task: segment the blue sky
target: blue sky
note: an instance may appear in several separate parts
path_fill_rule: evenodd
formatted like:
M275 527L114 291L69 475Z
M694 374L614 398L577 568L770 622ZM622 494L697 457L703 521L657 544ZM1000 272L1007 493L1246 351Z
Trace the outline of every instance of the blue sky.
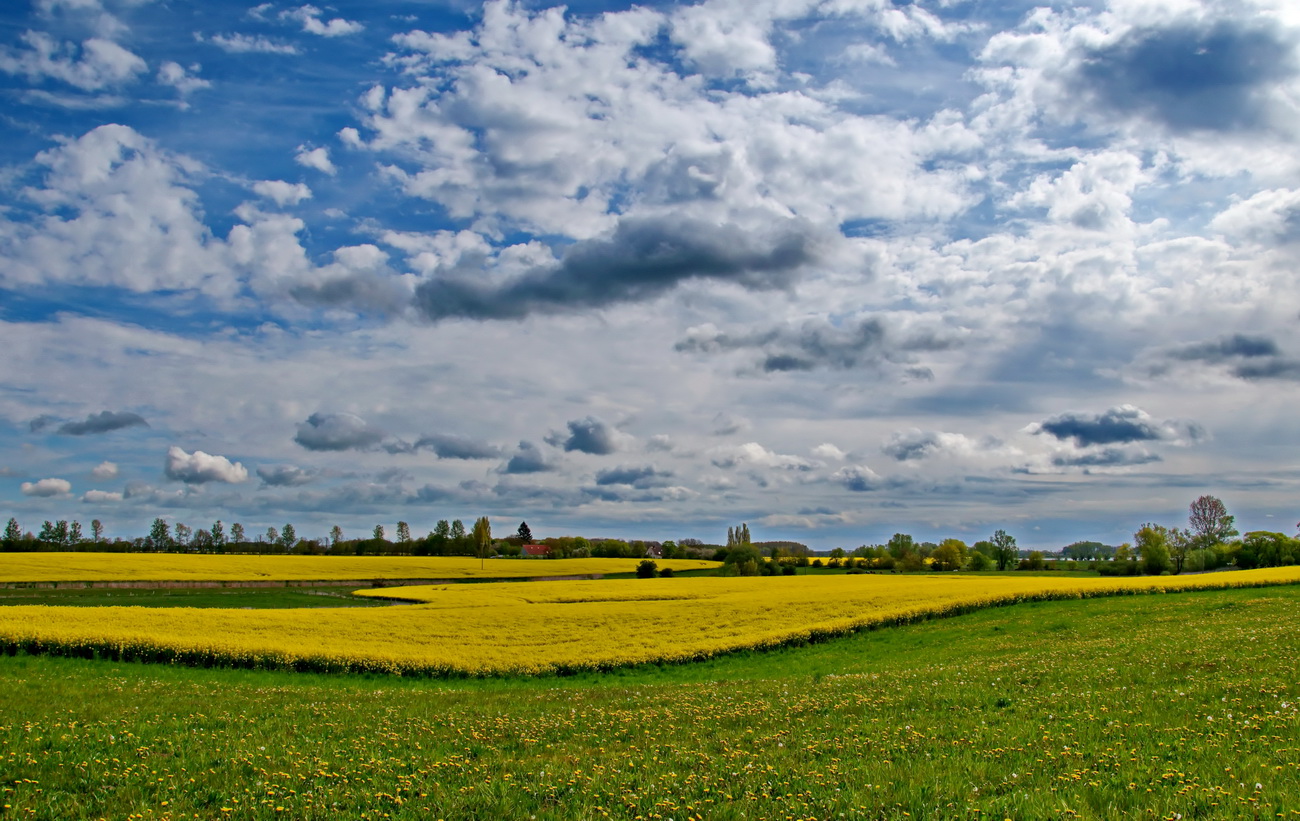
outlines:
M1053 548L1080 538L1122 543L1146 520L1177 525L1200 493L1221 496L1244 529L1292 530L1296 518L1300 306L1295 275L1300 228L1300 10L1286 1L1132 0L1052 4L879 0L713 0L696 4L518 3L161 4L140 0L41 0L0 10L0 510L34 531L43 519L102 519L109 535L141 536L155 515L194 526L239 521L252 533L289 522L306 537L406 521L420 533L442 518L491 517L500 533L527 519L535 534L716 539L743 520L758 539L793 538L823 549L882 541L895 532L976 540L1004 527L1024 545Z

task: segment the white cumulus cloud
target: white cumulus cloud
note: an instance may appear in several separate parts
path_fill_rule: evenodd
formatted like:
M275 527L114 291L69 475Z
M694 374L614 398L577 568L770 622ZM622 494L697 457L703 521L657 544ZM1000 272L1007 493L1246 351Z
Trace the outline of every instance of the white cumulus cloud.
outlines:
M240 463L231 461L225 457L198 451L188 453L179 447L173 446L168 449L165 465L165 475L170 479L190 484L201 484L211 482L238 483L247 480L249 471Z
M66 480L59 478L45 478L34 483L30 482L23 482L20 487L22 493L28 496L45 498L65 496L71 492L71 484Z
M299 146L298 152L295 156L295 161L302 166L315 169L330 175L335 175L337 170L329 157L328 150L323 147L309 149L304 146Z

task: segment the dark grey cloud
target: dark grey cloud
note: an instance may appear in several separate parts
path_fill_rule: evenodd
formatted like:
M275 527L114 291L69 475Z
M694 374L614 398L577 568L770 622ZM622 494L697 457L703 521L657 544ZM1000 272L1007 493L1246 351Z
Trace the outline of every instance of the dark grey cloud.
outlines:
M43 431L51 425L58 421L56 417L47 414L43 414L29 421L28 426L30 432L35 433Z
M1269 123L1269 91L1297 75L1296 34L1277 24L1245 17L1238 20L1208 21L1204 23L1133 29L1118 41L1087 53L1077 79L1077 84L1103 104L1125 115L1136 115L1180 131L1229 132L1260 129Z
M563 433L555 433L547 437L547 443L557 447L561 447L567 452L575 451L598 455L606 455L616 452L619 448L618 434L615 429L597 418L589 416L579 420L575 420L567 422L568 432L567 436Z
M1300 380L1300 361L1289 359L1277 358L1259 362L1247 362L1239 364L1232 369L1232 373L1239 378L1247 380L1279 379L1292 380Z
M411 502L416 498L400 486L361 482L351 483L316 489L305 488L290 494L265 494L262 504L267 510L286 511L322 512L337 515L342 512L350 514L390 514L394 506Z
M840 469L831 476L831 480L839 484L849 491L856 492L869 492L877 490L884 486L884 482L874 471L864 466L848 466Z
M600 471L596 475L596 484L601 486L618 485L626 485L638 488L648 488L663 485L674 475L669 471L660 471L651 464L641 466L621 466Z
M554 470L555 466L546 458L544 453L535 445L531 442L521 441L515 453L504 467L504 472L508 474L523 474L543 472Z
M713 425L712 432L713 436L727 436L747 430L751 425L750 421L746 418L725 412L719 412L712 421Z
M289 295L303 305L319 308L343 307L360 313L384 317L400 314L410 302L410 290L394 277L368 272L350 272L343 275L330 277L319 281L299 283L289 288Z
M881 449L883 453L899 461L919 460L941 449L941 442L937 433L916 430L897 434L885 445Z
M463 436L447 434L434 434L421 437L415 444L414 448L432 450L439 458L469 460L499 458L502 454L502 449L495 445Z
M1278 356L1280 352L1275 341L1270 337L1236 334L1213 340L1191 344L1171 352L1173 358L1186 361L1202 361L1216 363L1235 358L1253 358Z
M957 344L955 340L929 332L902 335L889 332L881 321L867 317L841 326L823 319L809 320L797 326L785 326L739 333L726 333L710 326L693 329L674 347L680 352L710 354L749 350L758 353L756 368L766 373L815 370L821 368L845 370L891 363L911 364L915 352L947 350ZM929 369L920 368L913 375L923 379Z
M317 471L308 470L289 464L261 466L256 469L257 476L262 480L263 486L285 487L298 486L309 483L317 477Z
M148 427L147 421L139 415L131 412L119 412L103 411L98 414L90 414L84 421L63 423L57 430L57 434L77 436L108 433L116 430L138 426Z
M458 459L467 460L500 458L503 454L503 449L493 444L457 435L432 434L421 437L413 443L398 439L394 439L384 443L383 449L392 454L413 454L422 450L433 451L440 459Z
M372 427L359 417L348 413L330 414L316 413L298 425L294 441L306 449L316 451L339 451L351 449L364 449L376 446L383 439L384 433Z
M1160 456L1143 450L1132 451L1121 448L1108 447L1098 450L1069 455L1061 454L1052 457L1052 465L1059 467L1114 467L1139 465L1162 461Z
M793 219L760 231L748 231L732 224L718 224L678 217L623 218L610 237L580 241L570 246L556 265L536 268L509 282L495 283L464 278L437 278L418 285L415 295L416 310L431 321L459 318L484 320L521 318L536 313L558 313L651 299L690 279L706 279L733 282L747 288L777 288L789 285L803 267L816 259L816 245L809 225Z
M431 484L426 484L415 492L412 501L416 503L435 503L447 501L457 497L457 493L450 489Z
M1034 433L1046 433L1062 441L1071 440L1079 447L1152 441L1185 440L1197 440L1204 437L1204 431L1197 424L1170 420L1158 423L1142 410L1130 405L1120 405L1099 414L1068 413L1047 419L1035 426Z
M378 471L375 475L375 481L380 484L387 485L399 485L405 482L412 481L415 477L408 471L399 467L391 467Z
M1278 379L1285 380L1300 380L1300 360L1285 356L1272 337L1238 334L1227 336L1183 346L1167 352L1168 359L1186 362L1198 362L1226 367L1228 373L1237 378L1250 381ZM1169 370L1168 364L1157 364L1152 370L1153 375L1161 375Z

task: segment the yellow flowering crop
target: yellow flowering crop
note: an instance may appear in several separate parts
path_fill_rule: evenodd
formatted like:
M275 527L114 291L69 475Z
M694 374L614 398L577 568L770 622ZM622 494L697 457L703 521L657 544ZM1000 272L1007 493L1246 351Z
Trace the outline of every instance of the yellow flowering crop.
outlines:
M368 609L242 610L177 608L12 606L0 608L0 647L78 655L313 670L363 670L434 674L538 673L557 670L596 669L641 662L690 660L738 649L780 645L875 625L886 625L1016 601L1209 588L1300 583L1300 566L1177 577L1057 579L1048 577L962 576L821 576L579 581L430 586L360 592L364 595L404 595L422 604Z
M34 553L0 554L0 583L69 581L90 582L137 581L319 581L551 577L634 572L638 559L489 559L484 562L468 557L237 555L148 554L132 553ZM686 570L716 567L718 563L694 560L656 560L659 567Z

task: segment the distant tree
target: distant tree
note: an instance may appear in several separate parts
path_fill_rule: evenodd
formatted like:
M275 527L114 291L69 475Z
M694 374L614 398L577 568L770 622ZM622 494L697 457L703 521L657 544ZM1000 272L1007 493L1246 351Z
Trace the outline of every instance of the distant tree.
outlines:
M1117 547L1113 557L1113 561L1118 562L1126 562L1132 560L1134 557L1132 546L1128 543L1124 543Z
M1045 558L1043 552L1035 550L1030 552L1026 558L1021 560L1019 565L1020 569L1029 570L1043 570L1045 566Z
M59 520L54 527L54 542L60 546L65 546L69 544L70 540L70 528L67 520Z
M1183 570L1189 556L1194 549L1199 540L1189 530L1176 528L1169 529L1167 537L1168 554L1172 573L1180 574Z
M183 523L177 522L174 527L175 540L179 545L184 546L189 544L192 534L192 529Z
M655 561L650 559L645 559L640 562L636 569L636 576L639 578L654 578L659 574L657 565Z
M727 552L724 562L724 573L744 575L754 575L759 571L762 558L758 549L751 544L738 544Z
M97 518L92 520L91 525L93 542L101 542L103 539L103 523Z
M1294 564L1300 561L1300 540L1290 537L1278 532L1253 531L1245 534L1236 555L1237 566L1244 569Z
M216 520L213 524L210 531L211 539L211 543L215 546L220 547L226 545L226 536L223 524L221 520Z
M1206 494L1196 499L1189 507L1189 525L1197 546L1204 548L1216 544L1224 543L1239 533L1235 527L1235 517L1228 514L1225 504L1216 497Z
M210 531L202 528L197 528L194 533L191 544L201 552L210 552L213 544Z
M458 543L466 538L466 532L464 523L460 519L456 519L451 523L450 532L450 538Z
M16 519L11 517L8 521L3 534L3 546L5 550L14 550L22 537L21 529Z
M516 537L524 544L531 544L533 540L533 536L531 530L525 521L521 523L517 531Z
M488 517L482 515L474 524L472 534L472 538L477 554L481 560L481 564L488 554L491 544L492 539L491 534L491 526Z
M411 541L410 529L408 523L404 521L400 521L397 523L396 534L397 543L405 544Z
M297 542L296 532L292 524L286 523L281 531L279 543L286 549L291 549Z
M148 540L151 547L155 550L164 550L170 547L172 543L170 527L166 521L159 516L152 523Z
M70 523L69 534L69 544L80 544L83 540L82 528L80 522L75 520Z
M735 532L735 528L731 526L728 526L726 546L729 549L735 546L737 542Z
M990 539L994 552L993 558L996 562L998 571L1006 570L1017 557L1018 553L1015 539L1003 530L998 529Z
M238 544L245 542L245 530L241 523L236 522L231 526L230 537L231 541Z
M1168 569L1169 563L1169 532L1164 526L1153 524L1145 524L1134 534L1134 545L1139 555L1144 572L1151 575L1158 575Z
M942 541L931 555L932 560L931 569L942 571L959 570L965 565L968 548L962 540L950 538Z
M445 519L441 519L436 524L432 534L435 538L447 539L451 537L451 530L449 522Z
M1078 541L1064 547L1061 552L1064 557L1077 560L1092 560L1106 552L1107 548L1104 544L1093 541Z
M983 552L979 551L972 551L969 562L969 569L973 571L985 571L995 566L993 559Z
M335 525L331 528L330 535L330 542L331 548L336 548L343 539L343 532L340 526Z
M742 523L739 543L742 545L750 545L752 542L750 531L746 523Z
M890 555L896 560L901 560L910 553L916 553L916 547L913 537L907 534L899 533L895 533L887 543L887 548Z
M385 539L385 527L381 524L377 524L372 531L372 538L377 541Z

